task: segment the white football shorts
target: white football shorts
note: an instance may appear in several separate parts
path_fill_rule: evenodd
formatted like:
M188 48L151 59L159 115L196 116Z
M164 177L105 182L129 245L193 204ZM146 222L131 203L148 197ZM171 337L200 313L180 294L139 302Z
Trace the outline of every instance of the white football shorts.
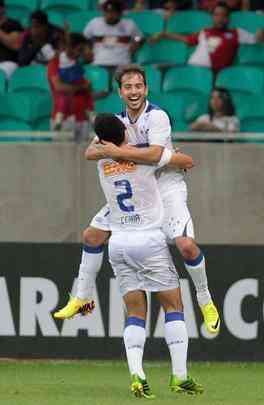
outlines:
M120 291L123 296L130 291L139 290L155 292L169 290L180 287L179 281L179 277L172 260L166 241L164 233L160 230L149 230L147 231L123 232L113 233L109 240L109 259L119 284Z

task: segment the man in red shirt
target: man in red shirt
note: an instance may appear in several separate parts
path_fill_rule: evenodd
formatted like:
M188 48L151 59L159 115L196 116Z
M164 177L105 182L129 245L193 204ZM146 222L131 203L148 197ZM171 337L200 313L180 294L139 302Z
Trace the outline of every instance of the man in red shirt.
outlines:
M56 55L48 64L48 68L47 73L53 99L53 107L51 123L51 129L55 130L55 124L54 120L58 112L61 112L61 94L67 94L71 95L71 110L65 112L63 122L61 128L63 130L73 130L75 135L75 140L79 141L83 139L87 139L88 133L88 112L93 110L93 104L91 84L88 80L83 80L78 83L66 83L61 79L59 74L60 62L59 55ZM83 41L80 41L80 44L75 44L74 50L76 57L82 55L84 50ZM66 44L65 51L66 53L72 50L67 48L71 46Z
M233 62L240 44L253 44L262 37L259 35L254 35L242 29L228 29L230 11L229 7L224 3L220 3L214 8L213 15L213 27L204 29L198 33L196 33L189 35L184 35L176 33L166 32L160 33L152 37L152 41L156 41L162 38L177 40L184 42L190 46L198 45L189 59L188 64L206 67L211 67L214 72L216 73L222 69L230 66Z

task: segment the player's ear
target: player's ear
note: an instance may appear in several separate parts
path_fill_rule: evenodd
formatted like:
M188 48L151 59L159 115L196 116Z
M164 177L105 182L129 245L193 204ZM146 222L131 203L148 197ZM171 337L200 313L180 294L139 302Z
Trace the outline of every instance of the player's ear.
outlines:
M148 86L146 86L145 95L146 96L148 96L148 92L149 92Z

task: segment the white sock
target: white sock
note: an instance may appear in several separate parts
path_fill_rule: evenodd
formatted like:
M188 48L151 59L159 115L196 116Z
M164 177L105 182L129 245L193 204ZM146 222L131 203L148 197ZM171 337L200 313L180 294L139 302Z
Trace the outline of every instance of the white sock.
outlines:
M125 346L129 370L131 375L136 374L142 379L146 379L145 374L143 370L143 356L145 341L146 339L145 322L144 320L136 317L128 317L125 328L124 333L124 342Z
M199 255L195 260L185 260L185 266L194 284L196 291L197 299L200 306L206 305L211 300L211 296L208 287L207 277L206 272L205 259L201 251Z
M76 296L80 299L92 299L93 297L95 287L95 283L97 275L102 265L103 255L103 246L93 247L87 246L89 245L84 245L83 247L81 263L80 264L78 278L77 287L77 291Z
M169 349L170 353L172 368L172 374L184 381L187 377L187 360L188 340L188 336L186 326L184 320L184 316L182 312L171 312L165 314L165 339Z

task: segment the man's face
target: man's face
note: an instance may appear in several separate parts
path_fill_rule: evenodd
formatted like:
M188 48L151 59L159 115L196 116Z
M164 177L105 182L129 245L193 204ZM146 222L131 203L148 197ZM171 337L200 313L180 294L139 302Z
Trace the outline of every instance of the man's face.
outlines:
M148 90L146 85L145 85L143 76L139 73L135 72L130 72L132 73L127 73L122 76L121 86L120 90L120 95L125 103L129 109L135 112L139 111L145 103L145 99L147 95Z
M104 12L104 18L106 23L110 25L114 25L118 23L120 21L121 17L121 13L117 11L113 10L108 10Z
M83 44L79 44L81 45L74 46L68 45L66 48L66 52L68 56L69 57L75 60L76 60L81 56L83 52L84 46Z
M229 16L228 12L226 8L220 6L215 8L213 14L213 19L214 27L216 28L223 29L227 27L229 22Z
M31 33L32 37L39 40L43 40L46 38L47 32L47 26L43 24L41 24L36 20L32 19L31 28Z

